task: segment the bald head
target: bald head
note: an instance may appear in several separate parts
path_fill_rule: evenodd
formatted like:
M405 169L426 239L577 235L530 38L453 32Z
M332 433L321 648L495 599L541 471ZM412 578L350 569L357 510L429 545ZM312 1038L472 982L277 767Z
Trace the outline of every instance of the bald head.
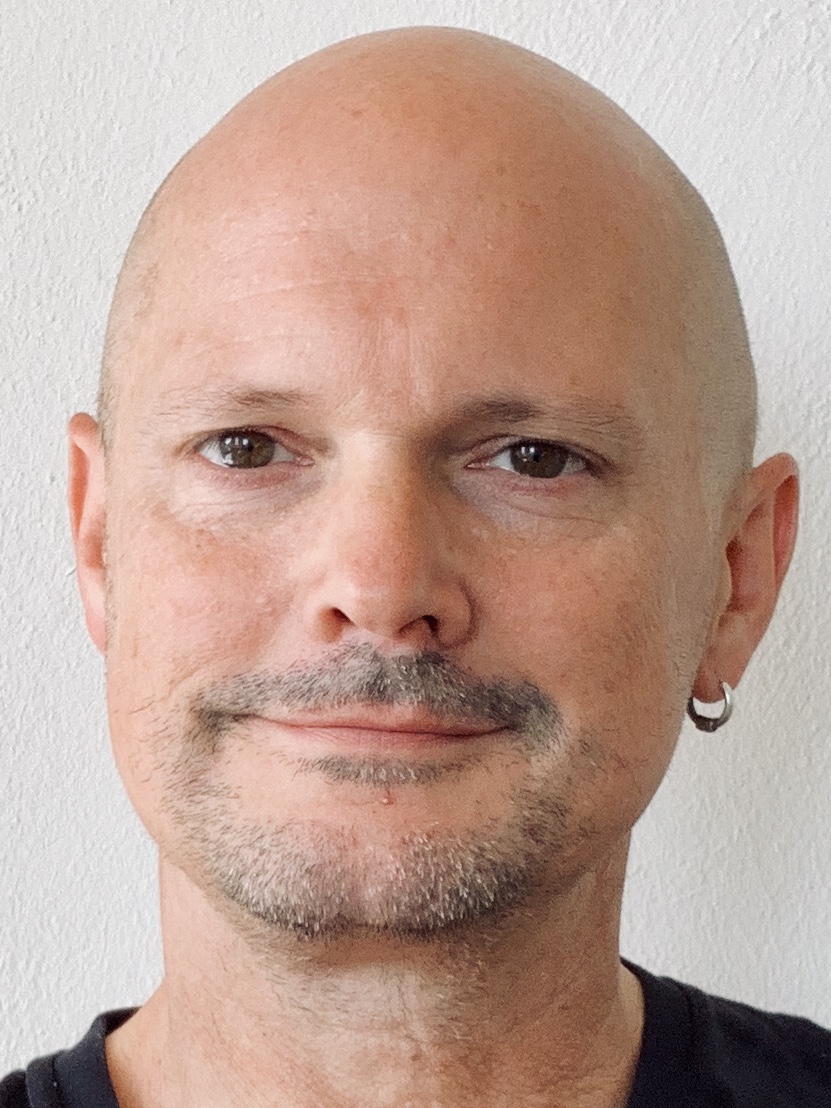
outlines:
M444 249L463 269L476 243L510 257L516 281L502 296L506 313L537 296L533 276L556 269L565 283L592 285L596 311L618 328L623 359L630 333L662 332L653 377L677 375L670 397L679 425L697 428L702 479L720 503L752 462L756 415L754 374L739 298L721 236L705 203L672 162L624 112L578 78L537 55L488 36L449 29L413 29L368 35L336 45L285 69L242 101L174 168L145 212L125 257L109 320L100 392L100 414L105 444L117 434L121 396L143 365L137 351L156 326L157 309L175 296L192 297L203 269L221 266L241 221L260 215L291 254L307 240L310 247L304 280L314 281L316 264L341 251L360 266L396 239L416 242L422 227L435 231L423 250ZM540 308L556 316L562 305L550 300ZM573 342L566 318L563 344Z

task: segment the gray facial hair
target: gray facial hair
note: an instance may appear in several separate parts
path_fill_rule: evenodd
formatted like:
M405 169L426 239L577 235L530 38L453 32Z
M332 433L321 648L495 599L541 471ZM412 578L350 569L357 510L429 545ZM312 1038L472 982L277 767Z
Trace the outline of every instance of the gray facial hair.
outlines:
M244 726L245 716L290 716L292 711L327 713L354 706L411 707L425 711L450 725L505 729L504 743L528 755L557 751L563 736L561 716L551 699L532 683L474 679L435 651L386 657L367 645L342 649L319 663L280 674L252 673L226 678L202 690L190 707L190 724L168 780L165 802L184 835L187 852L213 888L254 918L298 937L322 940L368 932L424 941L444 935L449 929L495 921L522 903L537 885L545 859L559 847L567 814L560 800L528 789L515 791L512 819L490 823L467 836L420 832L402 836L384 855L366 850L356 834L337 833L319 823L294 821L253 823L245 818L232 791L217 780L216 769L224 744ZM462 771L471 756L452 762L420 763L374 757L328 756L298 760L298 772L321 774L330 780L368 786L420 786Z

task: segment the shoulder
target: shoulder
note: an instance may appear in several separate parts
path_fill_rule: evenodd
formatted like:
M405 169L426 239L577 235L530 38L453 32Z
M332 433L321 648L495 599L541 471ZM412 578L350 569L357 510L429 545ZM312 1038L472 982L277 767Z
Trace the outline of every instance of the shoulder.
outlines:
M10 1074L0 1081L0 1108L28 1108L28 1101L26 1092L24 1071L20 1070Z
M825 1105L831 1095L831 1032L804 1018L778 1013L765 1012L740 1003L712 996L690 988L689 1001L693 1012L699 1039L703 1046L719 1053L727 1066L765 1083L765 1087L770 1088L773 1081L792 1084L795 1090L822 1090Z
M802 1017L766 1012L738 1002L711 995L693 987L633 968L643 987L646 1007L643 1049L635 1083L652 1094L633 1100L633 1108L657 1102L656 1089L679 1105L763 1105L767 1108L817 1108L831 1104L831 1032Z
M135 1010L126 1009L103 1014L96 1019L83 1039L74 1048L34 1060L23 1070L15 1071L0 1081L0 1108L118 1108L109 1078L104 1042L107 1035L123 1023Z
M53 1066L55 1055L34 1060L25 1070L15 1071L0 1081L0 1108L64 1108L59 1094Z
M755 1066L817 1073L825 1078L827 1090L831 1081L831 1032L806 1018L764 1011L745 1004L705 993L699 989L664 980L668 986L675 986L681 993L689 1007L694 1034L700 1045L722 1052L735 1064L751 1060Z

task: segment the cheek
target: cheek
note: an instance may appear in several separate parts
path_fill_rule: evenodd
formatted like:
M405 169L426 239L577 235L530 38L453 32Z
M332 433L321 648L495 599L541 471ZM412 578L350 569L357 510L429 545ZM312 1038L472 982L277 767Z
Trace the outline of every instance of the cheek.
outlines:
M689 663L685 640L685 612L679 605L674 576L662 553L639 542L610 543L604 540L571 552L573 557L547 572L541 567L529 589L527 573L524 587L505 585L499 606L511 613L511 629L517 657L527 666L527 676L554 697L571 740L567 764L573 820L584 830L586 845L600 838L612 840L629 831L651 799L665 773L681 730L688 687ZM509 609L509 590L514 594L514 607Z
M115 552L108 572L107 695L114 756L131 801L154 839L165 834L162 799L169 784L170 759L178 753L190 723L189 709L194 696L211 680L275 664L273 646L291 600L279 563L279 547L260 536L252 542L242 535L185 525L159 512L121 530L111 547Z
M501 563L489 605L489 621L501 621L516 666L555 698L570 732L596 734L621 757L637 762L658 749L672 746L680 727L692 654L687 645L690 604L678 594L675 564L665 546L645 541L642 535L618 533L575 544L552 545L548 554L538 549L530 556Z
M166 702L179 703L212 678L255 668L273 639L292 599L280 563L280 544L262 533L249 536L183 524L162 513L122 531L108 579L110 613L107 646L108 673L122 712L129 712L152 702L160 709Z

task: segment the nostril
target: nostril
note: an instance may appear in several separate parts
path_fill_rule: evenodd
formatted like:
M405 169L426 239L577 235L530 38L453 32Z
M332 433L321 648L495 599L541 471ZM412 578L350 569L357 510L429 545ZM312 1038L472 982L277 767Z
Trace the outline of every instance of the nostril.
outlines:
M435 616L427 615L423 617L424 621L428 626L432 634L436 634L438 630L439 622Z

